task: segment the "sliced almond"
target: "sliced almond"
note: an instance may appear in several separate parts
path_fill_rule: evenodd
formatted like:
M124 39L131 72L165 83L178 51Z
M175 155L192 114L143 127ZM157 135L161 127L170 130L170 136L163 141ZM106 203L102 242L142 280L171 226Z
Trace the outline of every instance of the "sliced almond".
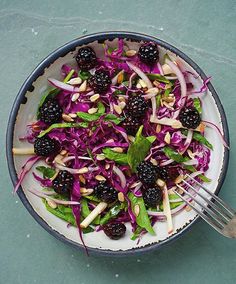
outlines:
M170 92L169 97L174 97L174 95L175 94L171 93Z
M86 80L80 85L79 90L79 92L83 92L86 91L87 85L87 81Z
M62 150L60 153L60 155L64 156L68 153L67 152L66 150Z
M73 122L74 120L72 117L64 113L62 115L62 119L67 122Z
M92 221L100 214L105 210L108 204L104 202L100 202L93 210L82 222L80 225L81 228L87 228Z
M156 79L155 81L154 79L153 84L155 87L159 87L160 85L160 81L159 83Z
M111 148L112 150L113 151L119 153L123 153L124 149L123 151L123 148L119 147L115 147Z
M163 100L163 105L167 107L169 109L174 110L172 106L168 103L164 101Z
M79 169L77 173L79 174L83 174L88 172L90 170L86 167L82 167L84 168Z
M68 81L67 84L74 85L78 85L82 83L82 79L79 77L75 77L77 78L73 78Z
M156 184L160 187L163 188L165 185L166 184L165 181L164 181L161 179L157 179L157 180Z
M57 205L55 201L50 199L48 199L46 198L48 204L52 209L56 209L57 207Z
M174 102L175 98L174 100L174 97L168 97L170 96L166 97L163 97L162 100L168 102L166 103Z
M135 137L131 135L129 135L127 136L129 141L133 142L135 139Z
M100 96L99 94L95 94L91 96L90 99L91 102L94 102L101 97Z
M92 188L88 188L82 187L80 188L80 192L82 196L86 196L92 194L94 190Z
M199 126L195 129L194 128L195 131L204 132L206 126L202 121Z
M137 53L137 51L135 50L127 50L129 51L125 51L127 52L125 53L127 57L132 57L136 55Z
M120 101L119 106L121 109L122 110L125 108L126 104L126 102L121 102Z
M117 79L117 83L120 84L123 82L124 78L124 72L120 72L118 75Z
M164 138L164 141L168 144L170 144L171 140L171 136L169 132L167 132Z
M137 218L140 212L140 207L137 203L134 207L134 213L136 216Z
M150 161L152 164L156 166L157 164L158 166L158 163L155 159L151 158Z
M161 129L161 125L159 124L157 124L156 127L156 133L160 133Z
M104 154L98 154L96 157L98 161L101 161L105 159L106 158Z
M97 112L98 110L98 108L90 108L88 111L89 114L93 114Z
M141 89L142 87L140 83L137 83L136 86L137 89Z
M115 110L117 114L121 114L122 112L122 110L120 106L119 105L113 104L114 110Z
M125 200L124 194L121 192L119 192L118 195L118 199L120 202L124 202Z
M106 164L105 167L106 171L107 170L110 168L110 164Z
M96 180L101 181L106 181L106 178L104 176L100 175L96 175L95 178Z
M73 118L76 118L77 116L77 114L75 113L69 113L68 115Z
M147 84L141 79L139 79L138 83L140 84L142 88L146 88L147 86Z
M149 93L154 94L158 94L159 93L159 89L155 87L151 88L147 89L148 90L144 93L148 93L151 94Z
M124 96L119 96L118 99L120 102L126 102L126 100Z
M178 129L183 127L181 122L177 120L173 122L171 126L172 126L172 128Z
M83 175L80 174L79 177L80 182L84 184L86 183L86 181Z
M74 93L72 96L71 101L73 102L77 101L80 95L80 93Z

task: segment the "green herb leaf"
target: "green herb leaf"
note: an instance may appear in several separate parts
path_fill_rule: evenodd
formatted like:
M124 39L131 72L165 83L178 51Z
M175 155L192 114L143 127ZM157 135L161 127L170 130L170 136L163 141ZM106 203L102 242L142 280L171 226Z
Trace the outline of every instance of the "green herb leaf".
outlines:
M80 122L82 123L57 123L53 124L48 128L46 130L42 131L41 132L38 136L40 138L42 137L54 129L61 128L86 128L88 127L88 123L84 122Z
M103 115L105 112L105 107L103 103L99 102L98 101L97 108L98 106L98 111L96 112L100 115Z
M156 136L149 136L145 138L150 142L151 143L152 143L156 140Z
M184 168L190 171L191 172L196 172L197 171L195 167L191 165L184 165ZM208 178L204 175L202 174L197 176L204 182L211 182L211 179Z
M101 217L100 224L100 225L104 225L105 224L113 218L117 216L120 212L122 209L122 208L121 204L116 204L118 205L113 206L105 215L102 219Z
M91 114L83 112L77 112L77 116L85 121L90 122L98 120L100 116L98 113L94 114Z
M110 121L116 124L117 125L122 122L124 118L120 117L115 116L117 115L112 114L108 114L104 117L104 121Z
M161 94L158 94L156 97L156 106L158 110L161 104Z
M62 205L61 205L54 209L50 207L45 199L43 199L43 203L44 203L47 210L48 211L59 218L67 222L76 227L77 225L73 214L71 209L71 212L65 212L63 208L63 207L67 207Z
M88 206L88 204L87 199L83 198L82 197L80 201L81 205L81 216L84 218L86 218L91 212Z
M104 154L107 159L114 161L119 164L128 164L127 155L128 154L122 153L118 153L111 150L113 149L109 148L104 148L103 151Z
M168 158L173 160L179 163L181 163L191 160L187 157L184 157L180 154L171 148L167 146L165 146L163 150L165 154Z
M131 237L131 240L136 240L145 229L141 228L143 227L137 226L136 230L135 231Z
M152 227L151 224L144 202L142 197L136 197L131 191L128 195L129 200L130 198L132 210L134 213L134 209L135 205L138 205L140 210L140 212L138 216L136 216L136 221L139 226L147 230L150 234L155 235L155 232Z
M127 152L127 157L128 163L132 171L135 172L138 165L144 160L148 153L150 149L151 145L151 143L146 137L142 136L143 125L142 127L141 125L137 133L134 141L130 146Z
M37 166L36 169L37 170L43 174L43 178L52 178L55 174L56 171L53 169L49 167L41 166Z
M96 196L92 195L88 195L86 196L83 197L89 200L92 201L99 203L100 201Z
M159 74L154 74L148 73L147 75L149 79L154 80L156 80L160 82L166 83L170 83L170 82L169 80L165 78L166 77Z
M193 104L195 108L196 108L200 115L202 112L201 102L199 98L194 98L193 100Z
M125 95L125 91L121 90L116 90L112 93L116 96L123 95Z
M210 149L213 150L213 145L202 135L198 132L194 132L193 135L193 140L195 140L201 143ZM188 130L185 130L185 129L181 131L183 135L184 134L186 136L187 136Z
M88 79L90 76L91 78L91 76L90 72L86 71L79 71L78 75L83 81Z

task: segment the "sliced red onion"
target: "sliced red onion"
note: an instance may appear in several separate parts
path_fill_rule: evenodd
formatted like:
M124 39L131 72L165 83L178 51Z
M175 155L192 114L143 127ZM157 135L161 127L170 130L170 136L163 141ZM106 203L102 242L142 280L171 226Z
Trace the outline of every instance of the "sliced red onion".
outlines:
M198 164L198 160L196 159L191 159L191 160L184 162L183 163L183 164L188 165L194 165Z
M171 215L173 216L180 212L182 210L186 207L186 203L184 201L184 203L180 205L174 209L171 210ZM148 215L152 216L163 217L161 218L166 219L166 217L164 213L165 212L157 212L148 210L148 212L147 210Z
M28 191L37 196L43 198L51 200L58 204L67 205L76 205L80 204L79 202L75 201L60 200L58 199L53 198L42 192L34 189L28 189Z
M211 77L206 78L204 81L203 79L203 84L201 88L199 89L201 90L195 91L190 92L190 94L197 94L206 92L208 88L207 85L211 79Z
M147 94L142 96L143 98L147 100L153 98L151 97L156 97L157 94L155 93L149 93Z
M193 136L193 130L188 130L187 136L184 144L184 148L181 152L181 154L184 154L185 152L188 148L191 143Z
M145 82L148 88L148 89L153 87L153 86L150 80L147 76L141 69L130 62L126 61L126 63L129 67L131 69L135 72L136 72L139 77Z
M157 120L157 116L156 114L157 108L156 101L156 97L152 97L151 99L152 109L152 115L150 117L150 122L155 122L153 121Z
M206 124L208 126L216 130L220 137L224 146L228 149L230 148L228 144L227 146L226 140L225 142L224 136L221 132L220 128L215 124L211 122L207 121L203 121L205 120L201 121Z
M164 76L164 73L161 65L158 61L157 66L160 72L160 75Z
M36 162L42 158L38 156L34 156L34 157L29 158L22 167L21 172L20 172L18 181L13 191L14 195L16 193L18 189L21 185L24 179L24 178L26 175L31 169Z
M55 167L59 169L60 170L65 170L71 173L72 174L77 174L81 173L81 169L75 169L63 166L59 164L55 163Z
M57 88L71 93L75 93L80 92L80 89L77 87L75 87L71 85L64 83L58 80L52 78L48 78L49 83Z
M178 79L180 84L181 90L181 95L182 97L186 96L187 90L186 82L184 76L178 67L178 66L168 59L166 59L166 62L176 75L176 76Z
M121 184L122 188L125 188L126 186L126 179L124 174L123 173L118 167L114 166L113 165L113 170L115 174L119 177Z
M130 89L132 86L132 80L135 78L136 74L137 73L133 72L130 77L129 80L128 88Z
M165 166L170 164L174 162L174 160L170 159L166 161L160 163L160 166Z

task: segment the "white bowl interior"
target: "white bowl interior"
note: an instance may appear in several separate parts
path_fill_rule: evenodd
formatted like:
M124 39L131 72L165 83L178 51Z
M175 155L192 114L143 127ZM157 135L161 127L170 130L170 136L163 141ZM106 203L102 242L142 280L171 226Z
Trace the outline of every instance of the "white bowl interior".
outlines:
M74 51L69 53L65 56L59 58L45 70L43 75L37 78L33 85L35 90L26 93L27 103L20 106L15 125L13 143L14 147L25 147L30 146L25 142L20 142L18 137L24 135L26 129L26 125L35 120L35 115L42 92L48 87L47 78L50 77L60 79L60 69L62 65L66 63L71 65L75 65L75 61L74 56L79 48ZM127 232L124 238L117 241L110 240L103 232L92 233L84 235L84 240L87 246L93 248L109 249L114 251L119 250L125 250L142 247L154 243L160 242L171 236L167 234L166 222L157 222L154 227L157 236L152 236L147 234L142 238L140 242L130 240L131 233L131 227L127 224ZM80 244L81 242L77 228L71 227L67 229L67 223L56 217L47 211L41 199L27 191L28 188L40 189L40 185L35 181L31 174L28 174L22 184L23 190L29 202L37 214L53 229L63 235L68 239ZM214 150L211 154L211 159L209 169L206 174L213 181L207 185L209 189L214 192L217 187L218 181L222 168L224 156L224 148L217 133L213 129L207 128L206 133L206 137L214 145ZM211 93L208 90L207 94L201 96L203 103L203 118L214 123L223 131L222 126L221 117L215 101ZM174 225L175 229L173 234L180 230L193 220L196 216L196 212L184 210L177 215L173 217ZM23 163L29 157L25 156L14 156L14 162L18 174ZM95 50L97 54L100 58L103 51L102 43L94 42L90 44ZM178 58L186 70L196 73L196 71L182 59ZM203 83L201 77L193 82L198 90ZM125 41L131 48L138 49L139 43ZM164 48L160 47L161 56L167 52ZM118 40L109 41L109 45L115 45ZM167 51L172 57L177 57L174 53Z

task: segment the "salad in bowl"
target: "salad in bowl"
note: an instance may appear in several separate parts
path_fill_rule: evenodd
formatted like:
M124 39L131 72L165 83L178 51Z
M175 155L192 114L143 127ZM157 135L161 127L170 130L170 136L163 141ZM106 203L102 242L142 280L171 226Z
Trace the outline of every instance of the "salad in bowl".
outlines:
M202 98L208 88L209 77L199 83L199 74L186 68L180 58L167 50L163 49L154 41L133 42L120 37L112 41L104 41L96 45L89 43L78 47L69 61L60 65L55 76L46 77L47 82L43 91L39 92L37 106L27 125L17 138L23 144L13 145L12 152L15 157L29 155L18 173L18 181L14 189L15 193L30 174L34 181L34 186L27 185L27 193L35 196L49 213L66 224L69 231L74 226L82 242L86 247L86 236L92 233L95 239L97 234L102 234L113 241L128 238L137 244L147 235L153 238L160 233L157 224L162 223L168 237L177 231L173 218L182 212L190 209L176 194L177 184L181 184L187 174L201 182L211 182L207 174L213 150L213 143L205 135L207 128L211 129L219 138L223 146L228 147L219 127L203 114L205 108Z

